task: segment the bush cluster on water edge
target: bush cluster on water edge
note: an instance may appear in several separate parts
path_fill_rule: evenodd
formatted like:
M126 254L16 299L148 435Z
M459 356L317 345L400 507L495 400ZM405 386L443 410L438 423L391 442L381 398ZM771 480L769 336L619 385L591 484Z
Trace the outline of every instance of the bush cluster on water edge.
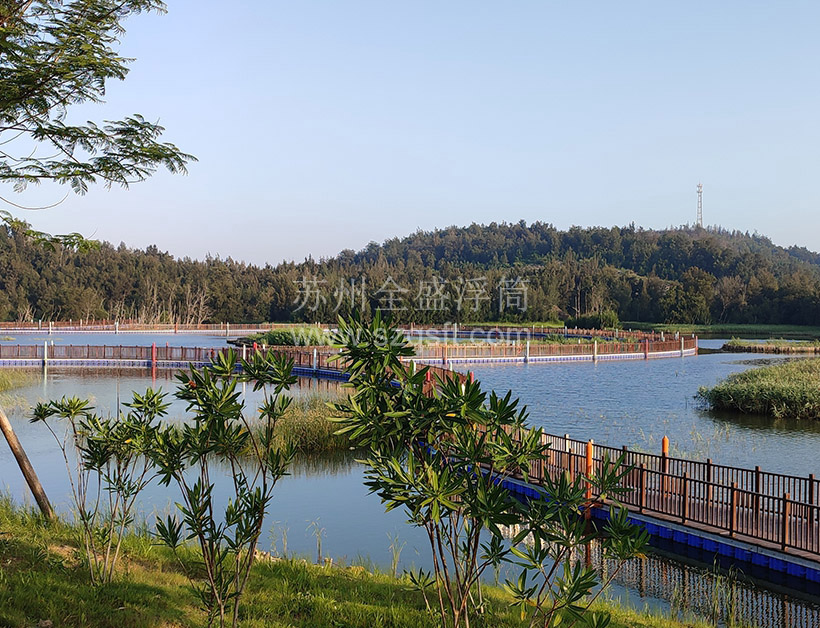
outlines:
M813 353L820 352L820 340L788 340L783 338L769 339L761 342L732 338L724 345L724 349L732 351L772 353Z
M289 408L279 420L274 431L278 444L292 446L299 454L314 454L348 449L351 445L348 436L344 434L337 434L338 425L329 420L333 412L328 404L341 402L348 396L341 391L324 393L318 392L294 397Z
M251 346L255 343L260 346L264 345L269 346L327 346L331 344L331 336L324 328L316 326L300 326L281 328L259 333L237 339L235 344Z
M35 511L15 506L8 497L0 497L0 605L0 625L15 628L26 628L48 619L56 626L82 626L96 628L202 627L204 623L198 601L171 551L157 544L144 528L130 533L123 539L122 576L103 586L92 587L87 570L80 564L77 527L60 520L46 523ZM408 581L361 566L317 566L300 559L276 560L263 555L255 565L241 613L240 625L249 628L305 628L319 626L391 626L397 628L436 628L439 621L427 612L421 594L410 589ZM683 623L646 612L630 610L608 602L600 606L613 613L610 628L706 628L709 624L688 621ZM471 624L476 628L527 626L509 606L509 597L500 588L483 587L488 612ZM196 552L183 553L183 561L194 564Z
M781 364L756 368L744 372L732 374L712 388L700 387L697 396L715 410L733 410L749 414L764 414L779 418L820 419L820 359L804 359L793 361L787 361Z

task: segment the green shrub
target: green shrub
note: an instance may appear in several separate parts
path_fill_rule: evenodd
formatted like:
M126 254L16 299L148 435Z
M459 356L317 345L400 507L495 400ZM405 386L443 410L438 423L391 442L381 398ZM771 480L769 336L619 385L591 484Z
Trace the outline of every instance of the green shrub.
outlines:
M820 418L820 360L814 359L796 360L777 365L758 368L740 373L733 374L712 388L701 387L696 396L716 410L735 410L743 413L768 415L778 418Z
M617 313L611 309L606 309L598 314L591 314L568 318L565 323L566 327L576 327L586 329L605 329L618 328L620 323Z

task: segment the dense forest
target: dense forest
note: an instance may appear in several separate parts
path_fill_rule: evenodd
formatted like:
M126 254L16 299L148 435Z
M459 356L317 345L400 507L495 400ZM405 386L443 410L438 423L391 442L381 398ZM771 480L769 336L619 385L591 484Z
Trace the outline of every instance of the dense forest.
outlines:
M358 252L346 250L332 258L260 267L212 256L205 260L177 259L153 246L141 251L103 243L89 251L44 247L13 226L0 231L0 320L136 319L147 322L176 322L329 321L353 308L390 310L402 322L435 322L507 320L540 321L606 315L629 321L712 323L820 324L820 255L804 248L775 246L765 237L720 229L682 228L659 231L630 227L558 229L540 221L530 225L523 223L474 225L413 234L370 245Z

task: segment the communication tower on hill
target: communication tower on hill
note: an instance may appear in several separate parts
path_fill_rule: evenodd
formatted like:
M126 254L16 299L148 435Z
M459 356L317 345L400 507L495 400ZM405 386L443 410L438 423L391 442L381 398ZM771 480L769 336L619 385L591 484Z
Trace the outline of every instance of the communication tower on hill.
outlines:
M703 227L702 202L702 194L703 188L702 183L698 183L697 188L698 201L697 204L697 226L701 228Z

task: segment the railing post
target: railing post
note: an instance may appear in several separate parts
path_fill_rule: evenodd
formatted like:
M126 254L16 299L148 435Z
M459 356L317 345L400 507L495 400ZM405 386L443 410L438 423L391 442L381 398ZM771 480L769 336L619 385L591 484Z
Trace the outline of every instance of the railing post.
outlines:
M808 519L810 524L813 524L817 509L813 508L815 501L815 474L809 474L808 479L808 500L809 510L808 508L809 515Z
M593 362L597 364L598 358L598 342L596 338L593 343Z
M313 352L312 370L317 372L318 368L318 349L314 347Z
M157 363L157 350L156 343L152 343L151 350L151 358L152 368L155 368Z
M790 542L789 535L790 528L789 521L791 510L790 493L784 493L783 498L782 518L781 527L781 549L785 551Z
M592 438L586 443L586 455L585 474L587 479L586 482L586 498L587 502L585 512L585 519L591 519L592 485L588 478L590 478L593 474L593 450L594 446Z
M669 440L667 436L662 437L662 468L661 470L663 475L662 488L662 492L665 494L668 490L668 483L669 463L668 459L669 445Z
M684 471L681 483L681 497L682 501L681 508L681 522L685 524L689 517L688 483L688 473Z
M711 458L708 458L706 464L706 480L708 484L707 491L707 499L710 505L712 501L713 497L713 466Z
M644 463L640 463L639 468L639 489L640 493L639 500L639 512L643 513L645 508L646 502L646 471Z
M760 466L755 466L754 473L754 491L753 502L754 520L757 521L759 516L761 487L761 471Z
M738 495L737 492L737 482L733 482L731 486L730 499L729 532L729 537L734 537L736 532L737 524Z
M48 356L48 341L44 341L43 362L43 371L47 370Z
M571 456L570 451L571 449L570 438L569 434L564 434L564 453L566 457L567 462L566 467L567 472L569 472Z
M530 355L530 342L528 339L526 342L526 346L524 360L525 363L529 363Z

